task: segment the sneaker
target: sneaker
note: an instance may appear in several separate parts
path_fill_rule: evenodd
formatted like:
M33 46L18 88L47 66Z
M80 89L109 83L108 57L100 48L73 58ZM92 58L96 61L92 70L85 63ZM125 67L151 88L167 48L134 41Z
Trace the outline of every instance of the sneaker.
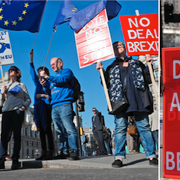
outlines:
M70 157L70 155L69 154L65 154L62 152L60 152L56 157L55 155L53 159L66 159Z
M76 150L72 150L70 154L70 156L69 160L79 160L78 152Z
M158 166L158 159L157 158L153 158L151 161L149 158L149 164L151 165Z
M120 160L119 159L115 160L112 164L112 167L117 168L123 167L123 162Z
M1 157L0 160L0 169L5 169L5 162Z

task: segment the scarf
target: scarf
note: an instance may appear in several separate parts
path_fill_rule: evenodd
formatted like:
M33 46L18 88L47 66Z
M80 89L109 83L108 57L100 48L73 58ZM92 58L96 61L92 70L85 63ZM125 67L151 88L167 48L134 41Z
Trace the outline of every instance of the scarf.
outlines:
M135 87L142 90L145 90L145 85L143 76L141 67L140 66L136 64L136 60L133 60L132 57L123 57L125 58L121 58L115 59L117 60L113 62L114 66L113 65L109 72L110 84L109 93L111 102L114 102L118 100L123 100L124 97L122 89L123 88L120 76L120 68L118 62L121 61L128 61L129 63L130 68L131 66L132 76L133 82Z

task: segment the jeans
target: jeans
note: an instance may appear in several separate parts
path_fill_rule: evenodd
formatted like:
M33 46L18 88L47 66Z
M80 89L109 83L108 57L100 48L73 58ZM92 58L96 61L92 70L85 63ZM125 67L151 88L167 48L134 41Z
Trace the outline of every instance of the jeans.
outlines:
M63 153L67 154L68 147L67 146L67 140L68 138L68 143L70 148L69 152L71 152L73 150L78 150L77 145L77 134L74 123L73 122L73 112L72 105L70 104L62 104L64 105L57 106L52 109L52 117L56 131L59 133L60 137L60 141L61 145L60 150L64 152Z
M85 156L86 158L86 149L85 144L80 145L82 146L82 156Z
M152 132L154 141L156 146L157 143L157 149L155 150L158 150L158 130L156 130Z
M8 145L9 140L11 131L13 132L14 140L14 145L12 158L16 158L19 159L20 152L21 146L21 131L22 123L24 119L24 112L22 112L22 111L18 114L16 110L12 111L10 111L4 112L2 114L2 123L1 140L2 146L4 150L3 151L1 155L0 153L1 158L5 159L7 155L7 151Z
M111 154L111 150L110 145L108 142L104 141L105 146L107 150L107 154Z
M148 119L148 113L144 112L134 112L135 119L136 121L136 125L140 135L145 152L147 158L152 158L156 157L155 153L155 149L154 142L152 136ZM121 112L115 116L115 152L114 157L117 158L125 158L125 150L126 136L128 121L128 114L124 113Z

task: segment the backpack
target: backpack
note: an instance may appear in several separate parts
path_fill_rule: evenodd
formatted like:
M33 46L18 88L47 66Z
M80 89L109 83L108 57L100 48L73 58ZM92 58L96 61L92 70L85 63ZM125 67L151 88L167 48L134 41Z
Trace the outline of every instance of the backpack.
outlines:
M85 140L84 144L88 143L88 138L86 134L85 136Z
M74 80L73 92L74 90L74 97L73 102L76 102L79 97L80 92L81 88L81 86L79 82L75 76L74 77L73 81Z

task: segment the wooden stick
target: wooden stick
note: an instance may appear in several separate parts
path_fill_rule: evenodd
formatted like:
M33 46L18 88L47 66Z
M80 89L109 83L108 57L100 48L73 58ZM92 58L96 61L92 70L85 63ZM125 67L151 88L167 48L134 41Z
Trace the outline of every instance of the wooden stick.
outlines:
M5 86L5 84L3 74L3 70L1 65L0 64L1 73L3 86ZM5 99L7 102L7 94L5 94Z
M110 113L112 110L112 108L109 96L107 89L107 88L104 76L103 69L100 69L100 73L102 82L103 85L106 98L109 110ZM99 62L98 61L98 63L99 63Z
M151 78L153 88L154 92L157 105L158 105L158 95L155 81L154 76L154 75L151 64L149 61L147 64L148 66Z

